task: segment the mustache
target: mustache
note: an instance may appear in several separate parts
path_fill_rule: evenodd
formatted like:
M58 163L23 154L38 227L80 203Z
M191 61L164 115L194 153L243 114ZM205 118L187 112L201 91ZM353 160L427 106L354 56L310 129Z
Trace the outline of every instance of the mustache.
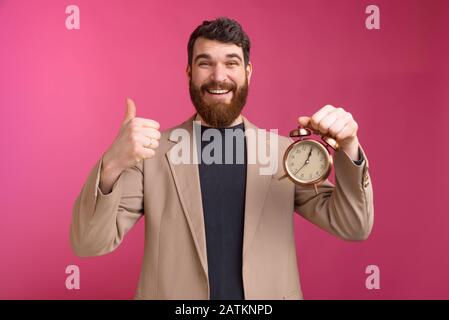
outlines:
M200 89L203 91L208 90L228 90L235 91L236 87L237 87L235 84L231 83L227 83L211 81L202 85L201 85Z

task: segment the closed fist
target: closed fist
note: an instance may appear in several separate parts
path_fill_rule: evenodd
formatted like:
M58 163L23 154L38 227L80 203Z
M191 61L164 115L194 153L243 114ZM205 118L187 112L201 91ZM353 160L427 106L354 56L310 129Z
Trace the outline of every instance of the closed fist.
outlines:
M357 136L358 126L357 122L353 118L351 114L342 108L337 108L331 105L326 105L310 117L302 116L298 118L299 124L318 132L322 135L330 136L336 140L341 148L354 160L358 160L358 147L359 145Z

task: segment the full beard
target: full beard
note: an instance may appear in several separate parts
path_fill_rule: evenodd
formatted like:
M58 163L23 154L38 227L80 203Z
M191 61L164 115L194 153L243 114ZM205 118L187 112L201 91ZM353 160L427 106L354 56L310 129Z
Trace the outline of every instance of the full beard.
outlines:
M201 118L208 124L213 127L229 127L240 114L246 102L248 91L248 82L247 77L244 85L239 88L233 84L222 84L215 82L209 82L199 87L195 86L190 77L189 85L189 89L191 100ZM228 103L218 101L214 103L209 103L205 101L204 96L208 88L231 90L232 94L232 100Z

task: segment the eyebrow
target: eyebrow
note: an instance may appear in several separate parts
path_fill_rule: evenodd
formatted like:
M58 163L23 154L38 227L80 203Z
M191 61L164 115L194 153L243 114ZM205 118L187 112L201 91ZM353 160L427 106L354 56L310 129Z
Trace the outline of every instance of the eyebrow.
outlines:
M226 57L229 58L238 58L241 62L242 60L242 59L238 54L234 53L230 54L227 54Z
M194 62L195 62L199 59L203 58L207 59L211 59L211 56L209 54L203 53L204 54L200 54L195 57ZM226 55L227 58L236 58L242 61L242 59L239 55L235 53L231 53Z

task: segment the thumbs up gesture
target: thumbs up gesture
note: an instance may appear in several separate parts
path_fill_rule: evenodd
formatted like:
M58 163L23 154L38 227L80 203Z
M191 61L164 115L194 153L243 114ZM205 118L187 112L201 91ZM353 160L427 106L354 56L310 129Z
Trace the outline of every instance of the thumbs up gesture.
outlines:
M103 154L103 163L100 178L100 187L103 192L107 192L111 190L113 184L123 170L133 166L144 159L152 158L155 154L155 150L158 148L161 135L159 130L160 126L158 122L148 119L136 117L136 107L133 101L128 98L125 116L117 137L107 151Z

